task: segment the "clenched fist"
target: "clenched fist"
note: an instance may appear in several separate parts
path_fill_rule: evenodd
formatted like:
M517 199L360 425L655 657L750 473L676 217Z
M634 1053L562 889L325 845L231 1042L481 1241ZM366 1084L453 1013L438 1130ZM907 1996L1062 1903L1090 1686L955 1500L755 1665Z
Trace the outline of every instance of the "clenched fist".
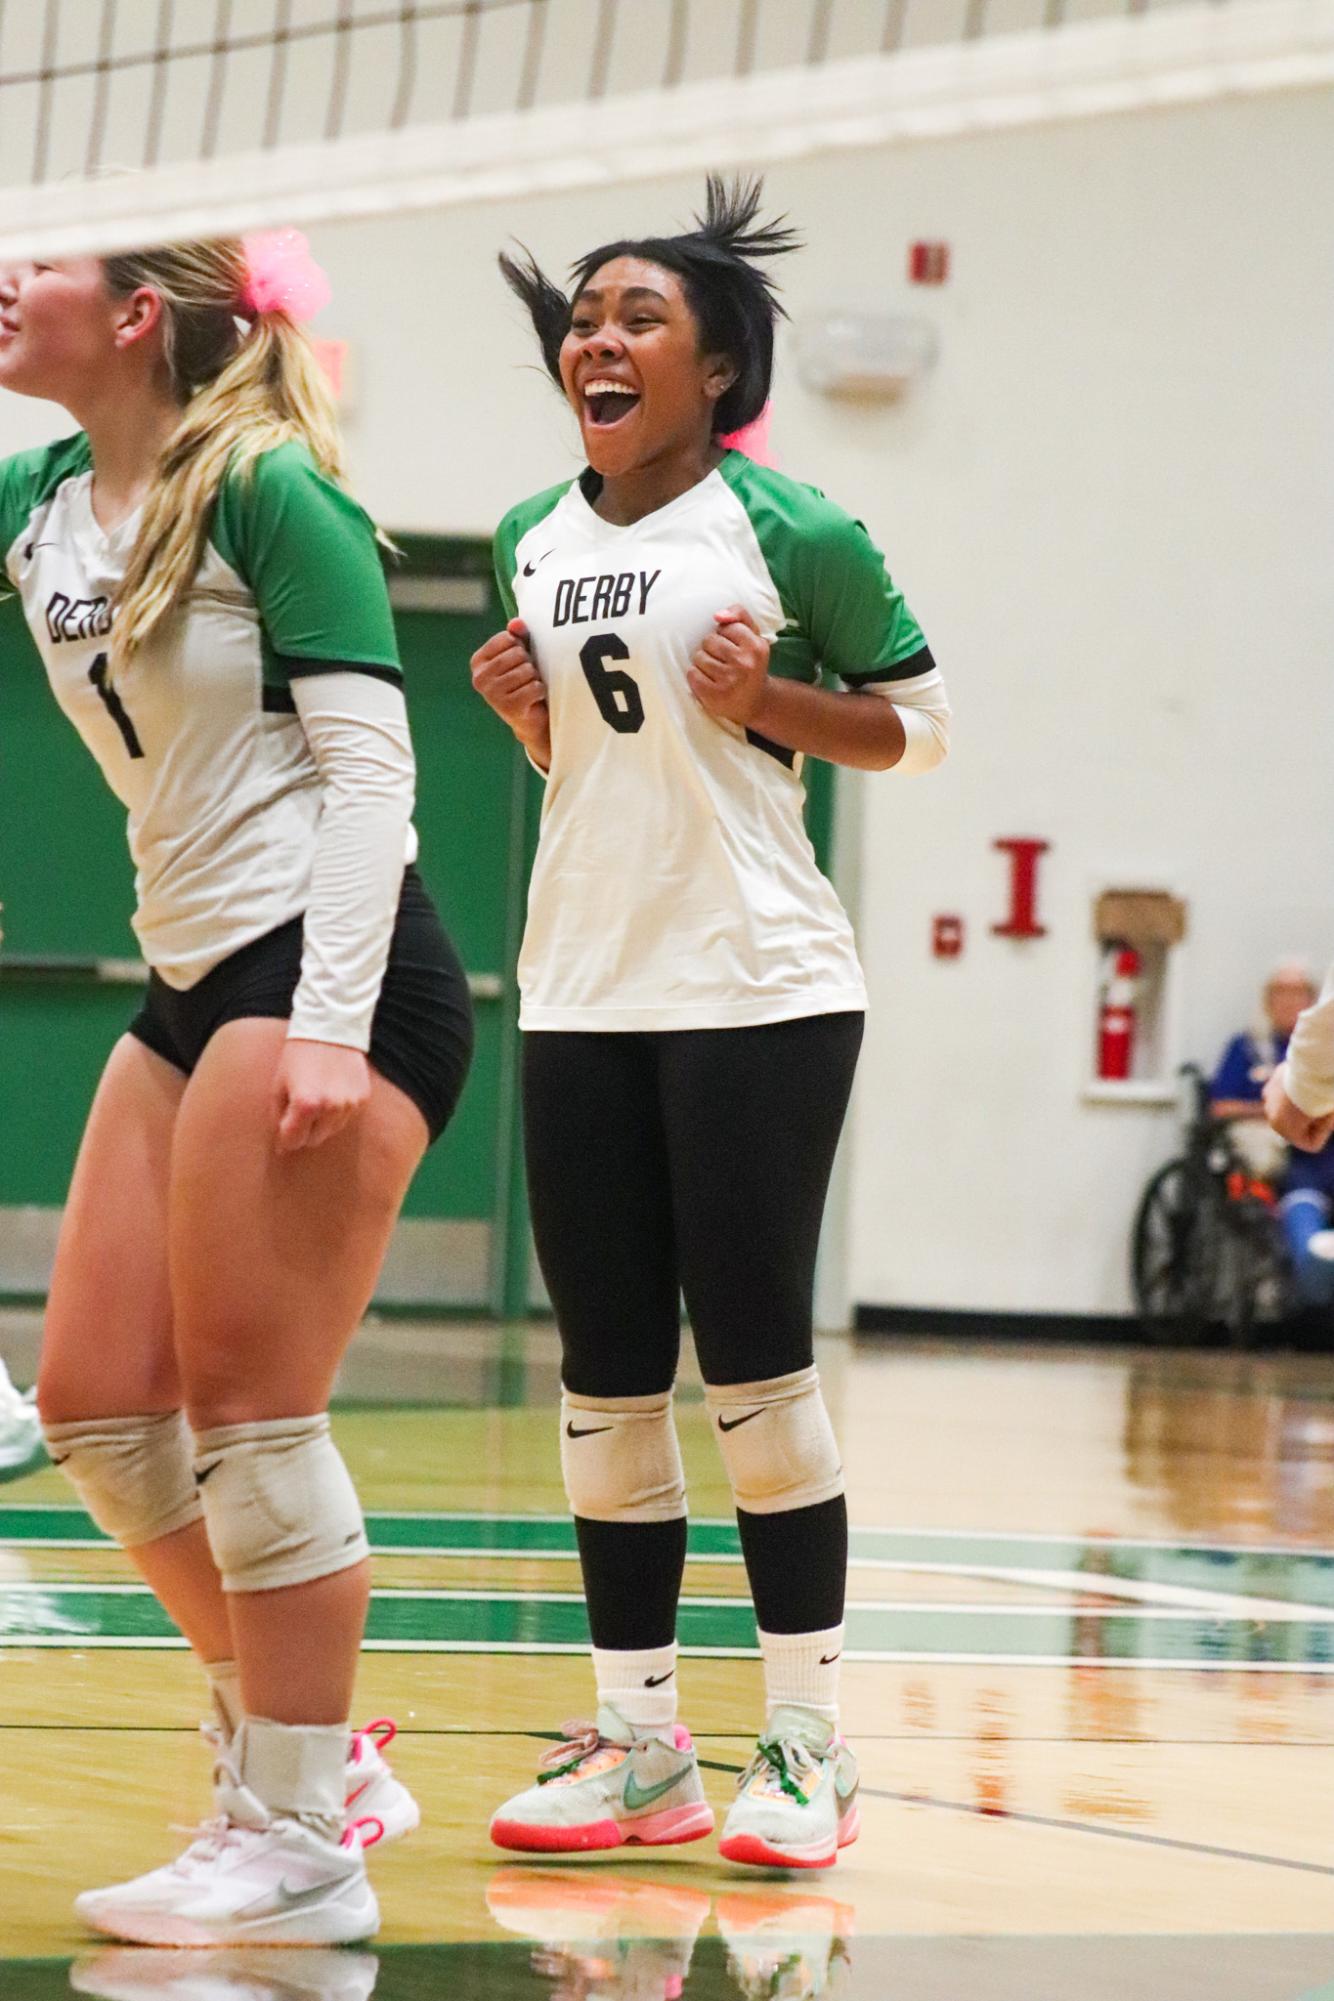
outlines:
M470 662L473 685L539 764L545 769L550 763L550 722L545 685L529 651L527 627L516 617L474 653Z
M708 715L744 726L752 722L763 700L768 675L770 644L760 633L753 616L741 606L734 605L714 615L717 629L696 651L687 678L692 694Z

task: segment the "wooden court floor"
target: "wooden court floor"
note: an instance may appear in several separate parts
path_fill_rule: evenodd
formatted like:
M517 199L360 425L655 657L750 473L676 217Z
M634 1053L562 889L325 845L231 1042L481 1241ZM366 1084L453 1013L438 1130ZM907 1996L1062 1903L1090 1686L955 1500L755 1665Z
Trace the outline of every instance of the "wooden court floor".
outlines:
M48 1469L0 1490L0 1989L5 2001L79 1993L220 2001L299 1997L387 2001L720 2001L724 1998L1049 2001L1334 2001L1334 1554L1334 1363L1322 1357L1251 1358L825 1340L820 1358L846 1457L854 1532L844 1723L863 1763L864 1836L827 1875L756 1875L723 1865L711 1840L650 1861L631 1850L564 1867L503 1858L485 1839L490 1809L530 1776L545 1733L592 1709L571 1534L563 1516L552 1405L557 1368L550 1330L372 1322L347 1368L336 1427L370 1513L377 1585L359 1697L360 1718L397 1718L396 1761L426 1810L419 1834L371 1859L385 1926L368 1952L175 1955L96 1947L71 1916L77 1890L163 1861L207 1805L200 1679L154 1605ZM686 1376L680 1410L694 1521L683 1618L682 1700L720 1816L758 1718L760 1677L734 1533L695 1378ZM33 1327L11 1315L0 1338L21 1381Z

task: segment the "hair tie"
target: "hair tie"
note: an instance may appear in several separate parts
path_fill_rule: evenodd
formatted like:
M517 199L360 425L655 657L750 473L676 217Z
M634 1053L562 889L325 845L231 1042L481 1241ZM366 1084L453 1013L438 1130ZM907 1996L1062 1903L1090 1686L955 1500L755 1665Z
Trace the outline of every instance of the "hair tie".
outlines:
M241 302L247 312L257 315L280 312L299 324L309 321L331 302L332 290L326 274L313 257L304 233L289 228L247 236L242 241L249 273Z
M774 463L769 446L769 437L772 401L766 403L757 417L749 424L734 432L720 436L718 441L724 448L740 452L758 464L772 467Z

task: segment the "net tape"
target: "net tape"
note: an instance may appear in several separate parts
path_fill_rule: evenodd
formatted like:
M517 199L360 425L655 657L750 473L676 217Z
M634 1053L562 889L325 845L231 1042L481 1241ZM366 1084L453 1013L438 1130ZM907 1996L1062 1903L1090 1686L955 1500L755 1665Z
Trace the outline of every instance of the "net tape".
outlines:
M1252 90L1334 81L1334 0L693 0L139 0L0 0L0 257L71 254L278 222L305 222L504 197L696 169Z

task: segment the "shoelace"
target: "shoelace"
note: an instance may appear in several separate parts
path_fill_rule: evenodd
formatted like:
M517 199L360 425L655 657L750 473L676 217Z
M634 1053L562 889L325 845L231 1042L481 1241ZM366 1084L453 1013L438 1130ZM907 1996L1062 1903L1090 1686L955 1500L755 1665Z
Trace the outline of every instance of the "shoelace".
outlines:
M544 1784L574 1770L588 1758L609 1744L610 1740L603 1738L595 1723L572 1721L561 1725L561 1742L543 1754L539 1761L538 1784Z
M345 1830L339 1845L346 1848L359 1847L363 1850L374 1846L384 1838L385 1832L384 1822L377 1816L367 1815L353 1820Z
M170 1831L191 1836L186 1848L169 1867L176 1873L187 1875L196 1867L213 1863L227 1848L240 1845L243 1836L250 1831L238 1827L224 1815L209 1818L192 1828L183 1824L173 1824Z
M398 1734L398 1728L395 1722L387 1717L381 1716L351 1734L350 1762L359 1762L363 1755L363 1744L367 1744L383 1756Z
M803 1775L814 1771L814 1764L804 1747L794 1742L761 1739L748 1766L738 1779L738 1790L743 1790L768 1765L771 1775L777 1779L781 1789L800 1804L807 1805L807 1796L796 1783L789 1766Z

